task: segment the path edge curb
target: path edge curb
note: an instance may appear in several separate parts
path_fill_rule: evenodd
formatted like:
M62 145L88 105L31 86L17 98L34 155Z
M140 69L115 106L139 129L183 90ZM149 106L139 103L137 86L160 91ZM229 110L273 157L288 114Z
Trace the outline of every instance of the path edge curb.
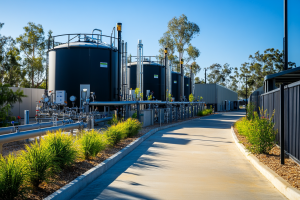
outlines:
M231 130L232 136L238 148L250 162L253 166L265 176L274 186L277 189L286 197L291 200L299 200L300 198L300 191L299 191L291 186L288 182L281 177L268 167L261 162L252 154L247 150L243 144L239 143L239 142L238 138L237 138L233 128L233 124L232 123Z
M152 135L157 132L161 130L176 126L195 120L196 120L201 118L195 118L197 119L192 119L177 123L172 124L167 126L159 127L151 130L139 138L132 142L124 148L104 161L86 172L69 183L53 193L43 199L45 200L63 200L70 199L73 197L88 185L109 169L115 164L128 154L138 146L145 140ZM205 116L203 117L207 117L209 116Z

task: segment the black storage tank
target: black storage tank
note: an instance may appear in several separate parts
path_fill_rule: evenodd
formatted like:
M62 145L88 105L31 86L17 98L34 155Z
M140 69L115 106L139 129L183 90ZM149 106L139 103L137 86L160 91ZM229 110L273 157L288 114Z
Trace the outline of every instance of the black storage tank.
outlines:
M191 84L191 78L186 76L184 78L184 95L187 101L189 101L189 96L191 93L190 89L191 90L190 82Z
M148 61L144 61L143 64L144 81L143 82L143 99L147 101L146 92L148 90L150 90L150 92L154 92L153 96L155 97L154 100L165 100L165 67L155 62ZM137 68L137 64L138 63L134 62L128 64L128 68L130 75L130 89L135 90L137 86L136 84L137 74L136 75Z
M180 92L181 78L181 74L177 72L173 72L172 70L172 95L174 99L175 97L175 101L180 101Z
M118 53L116 48L104 43L98 43L90 41L80 41L76 42L72 42L60 45L55 47L49 51L49 91L65 90L67 94L68 107L73 105L69 100L70 95L76 96L75 106L80 106L80 84L90 84L90 92L95 92L97 102L98 101L117 101L118 99L117 95L118 73L117 71L118 67Z
M181 100L180 96L181 92L181 73L176 72L172 71L172 95L175 99L175 101L179 101ZM191 92L190 91L190 77L185 76L184 79L184 95L187 101L189 100L189 96Z

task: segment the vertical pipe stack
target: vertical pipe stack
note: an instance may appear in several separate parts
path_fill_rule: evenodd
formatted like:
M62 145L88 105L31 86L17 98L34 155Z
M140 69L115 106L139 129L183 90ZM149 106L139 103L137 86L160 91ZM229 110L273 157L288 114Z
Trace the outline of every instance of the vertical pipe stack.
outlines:
M168 63L167 48L165 48L164 52L165 64L164 62L165 66L165 90L166 96L165 95L165 100L166 102L168 98L168 94L172 91L169 90L169 81L168 83L169 77L169 72L168 67L169 69Z
M126 85L125 89L126 87L125 92L125 99L128 100L129 90L128 92L129 88L129 81L127 80L130 80L128 77L127 67L128 69L127 64L128 60L127 59L127 42L125 42L125 85Z
M143 92L142 87L142 64L143 60L142 55L142 49L143 47L142 40L138 40L137 53L137 69L136 73L137 77L136 77L137 79L136 84L137 82L136 86L137 85L136 87L140 89L141 93Z
M121 37L122 27L122 23L117 23L118 39L118 86L117 91L118 89L117 93L118 97L117 96L118 101L122 100L120 98L121 85Z
M191 83L190 87L191 89L190 93L194 95L192 96L196 95L194 93L195 86L195 82L194 73L193 74L191 69L191 75L190 80L191 78Z
M125 72L124 74L125 65L124 67L125 63L125 59L124 48L124 40L122 40L122 52L121 56L122 54L122 58L121 73L121 89L122 99L120 100L124 100L125 98L125 93L124 88L125 82L124 84L125 78L124 79Z
M181 94L181 99L184 100L184 73L183 64L184 60L181 58L180 62L181 72L181 91L180 89L181 93L180 96Z

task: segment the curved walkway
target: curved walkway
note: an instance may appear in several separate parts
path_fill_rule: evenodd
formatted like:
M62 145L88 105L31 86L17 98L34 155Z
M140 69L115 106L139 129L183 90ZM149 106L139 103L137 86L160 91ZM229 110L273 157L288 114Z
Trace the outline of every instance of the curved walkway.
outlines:
M237 199L264 199L270 199L274 200L281 199L287 199L261 174L255 169L237 148L232 138L230 128L232 123L244 115L244 112L230 112L211 116L191 121L175 127L159 131L150 137L134 150L101 176L76 195L73 199L81 199L166 199L226 199L230 200Z

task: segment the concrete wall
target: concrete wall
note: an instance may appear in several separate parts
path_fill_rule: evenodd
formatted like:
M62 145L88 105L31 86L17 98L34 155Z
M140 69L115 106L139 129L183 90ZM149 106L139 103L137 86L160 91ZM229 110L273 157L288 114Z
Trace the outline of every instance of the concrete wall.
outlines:
M12 109L11 110L13 116L19 116L22 118L24 118L24 110L29 110L30 117L35 117L36 113L36 107L37 103L36 102L41 100L42 96L43 92L44 94L44 89L28 88L24 88L10 87L14 92L18 89L21 89L27 97L23 97L22 99L22 103L16 103L14 104Z
M238 94L235 92L223 86L217 85L216 83L217 95L217 99L218 111L224 111L225 101L225 100L230 101L238 101Z
M203 101L207 104L213 104L217 103L216 94L216 84L195 84L195 98L201 97L201 96L203 97Z

